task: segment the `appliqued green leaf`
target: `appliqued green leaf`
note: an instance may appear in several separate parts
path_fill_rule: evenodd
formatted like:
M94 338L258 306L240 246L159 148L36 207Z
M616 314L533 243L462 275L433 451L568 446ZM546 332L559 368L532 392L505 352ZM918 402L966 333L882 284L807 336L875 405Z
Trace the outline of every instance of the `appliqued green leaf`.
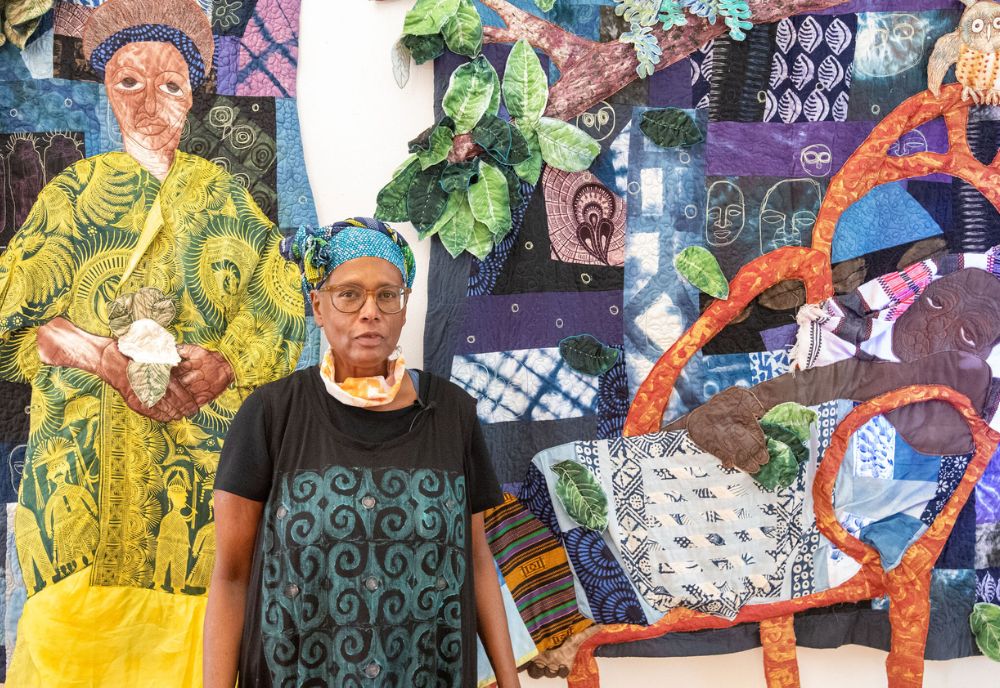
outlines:
M772 439L785 445L791 450L797 462L802 463L808 460L809 452L808 454L807 440L803 441L796 433L785 426L769 422L762 419L759 424L766 437Z
M479 160L448 164L442 173L441 182L442 188L449 193L456 192L466 192L469 186L473 183L478 180L479 168Z
M545 12L550 11L554 6L556 0L535 0L535 3L538 8Z
M981 602L975 604L970 619L970 627L976 639L977 645L982 653L994 661L1000 662L1000 606L988 603Z
M449 86L442 102L443 111L454 120L456 134L462 134L471 131L487 111L494 94L494 83L495 71L485 57L479 56L474 60L457 68L451 77Z
M166 328L172 323L176 315L176 307L173 300L158 289L150 287L146 287L139 290L135 295L131 304L132 315L134 320L150 319L158 323L161 327Z
M715 256L706 249L699 246L691 246L681 251L674 259L674 266L678 273L689 283L701 291L716 298L726 300L729 294L729 284L722 271Z
M163 398L166 392L172 367L168 364L150 363L140 363L136 361L130 361L127 367L127 376L134 392L141 402L147 407L152 407Z
M466 201L464 199L464 194L450 194L447 199L444 211L435 223L428 229L422 231L418 229L418 238L422 240L427 239L443 231L448 232L461 203Z
M438 125L433 131L430 136L427 150L423 151L417 153L417 157L420 162L422 171L444 161L451 150L454 135L451 129L443 125Z
M456 14L442 26L442 33L447 47L454 53L471 57L475 57L482 51L483 39L483 25L479 14L470 0L460 0Z
M500 79L495 69L490 64L490 70L491 82L493 86L493 91L485 114L495 116L499 114L501 100L502 90Z
M470 242L465 249L479 260L485 259L488 254L492 251L494 244L494 237L489 227L477 220L474 224Z
M377 197L376 217L381 220L389 222L403 222L408 220L407 199L408 192L417 174L421 172L420 164L414 154L396 173L391 181L381 189Z
M501 236L506 234L510 229L512 222L507 181L503 173L497 168L486 162L481 162L478 182L470 185L468 189L468 196L473 216L488 227L494 236Z
M452 18L457 12L460 0L417 0L414 6L407 14L404 20L403 33L406 35L419 36L439 33L446 22Z
M544 112L548 101L549 89L547 77L539 59L529 42L522 39L515 44L508 58L504 74L503 87L504 100L508 111L512 118L532 123L537 122Z
M427 231L432 228L443 213L448 201L448 195L440 186L440 178L444 168L444 164L439 164L425 170L419 171L415 177L407 192L406 201L407 212L409 221L420 231Z
M771 490L787 488L793 484L798 474L800 464L796 459L791 448L784 443L768 437L767 442L767 447L770 458L769 462L763 465L757 473L751 476L766 489Z
M523 196L521 192L521 181L516 174L512 166L506 165L499 165L498 168L504 175L507 181L509 205L512 215L516 209L520 207L523 201ZM503 236L497 236L495 240L499 241ZM507 231L502 234L506 235Z
M648 111L643 114L640 124L641 131L659 146L664 148L685 147L699 143L704 140L704 136L692 117L682 110L675 108Z
M401 40L403 46L410 51L412 58L418 65L437 58L444 53L445 47L445 43L443 37L439 34L434 34L423 36L404 36Z
M570 172L577 172L586 170L601 151L599 143L580 129L564 121L541 117L537 125L536 129L542 157L545 162L558 169Z
M564 338L559 344L559 352L565 362L573 369L583 374L596 376L605 373L613 367L617 361L620 353L618 349L605 345L590 333Z
M457 192L450 195L450 199L454 199L455 211L448 225L440 229L438 235L443 245L452 257L456 258L464 252L469 245L473 243L473 236L476 221L472 213L466 194Z
M794 402L787 402L775 406L761 418L761 423L768 423L782 427L791 432L804 444L809 442L811 424L817 420L818 416L816 412L801 404Z
M499 162L506 165L515 165L528 159L530 152L527 142L519 130L509 123L495 116L486 115L472 131L473 141L480 146L492 157Z
M541 175L542 167L543 163L536 133L532 130L523 133L529 148L530 154L529 158L513 167L516 174L524 181L533 186L537 185L539 179Z
M405 44L402 38L394 44L391 54L391 58L394 78L397 84L400 89L404 88L409 81L411 70L412 54L409 48Z
M583 527L600 532L608 526L608 500L599 482L585 467L572 461L563 461L552 466L553 473L558 476L555 487L556 494L569 516Z

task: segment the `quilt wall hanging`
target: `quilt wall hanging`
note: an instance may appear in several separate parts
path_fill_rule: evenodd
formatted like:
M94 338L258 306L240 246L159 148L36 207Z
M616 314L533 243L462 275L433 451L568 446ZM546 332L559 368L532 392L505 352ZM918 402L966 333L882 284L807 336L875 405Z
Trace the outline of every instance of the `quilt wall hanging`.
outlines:
M943 0L735 2L465 0L413 5L392 63L401 84L412 60L436 59L437 121L410 144L410 155L379 195L379 214L413 222L433 243L425 364L473 394L508 501L486 519L498 565L537 651L533 674L568 675L574 687L600 684L593 656L712 654L763 645L769 686L798 686L795 647L860 643L887 650L890 686L920 686L923 660L998 653L995 645L1000 557L997 446L1000 204L995 36L1000 34L1000 4ZM717 629L694 637L675 632Z
M230 420L251 389L318 360L318 332L305 313L299 277L277 254L281 233L317 221L303 159L295 101L299 2L282 0L22 1L3 2L5 43L0 50L0 361L3 405L0 442L1 615L4 629L0 674L25 687L89 681L99 673L107 685L133 685L176 675L179 686L201 681L201 620L215 552L212 487L218 454ZM129 615L142 615L144 632L116 628ZM116 661L125 646L135 662Z

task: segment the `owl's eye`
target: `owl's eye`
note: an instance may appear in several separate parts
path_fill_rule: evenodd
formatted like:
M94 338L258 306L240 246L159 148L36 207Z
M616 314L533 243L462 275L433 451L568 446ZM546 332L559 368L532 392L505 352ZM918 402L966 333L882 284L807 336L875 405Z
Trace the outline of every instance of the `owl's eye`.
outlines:
M980 33L984 28L985 24L983 20L976 18L971 24L971 31L974 33Z
M992 26L994 30L1000 30L1000 16L998 16L994 18L992 22Z

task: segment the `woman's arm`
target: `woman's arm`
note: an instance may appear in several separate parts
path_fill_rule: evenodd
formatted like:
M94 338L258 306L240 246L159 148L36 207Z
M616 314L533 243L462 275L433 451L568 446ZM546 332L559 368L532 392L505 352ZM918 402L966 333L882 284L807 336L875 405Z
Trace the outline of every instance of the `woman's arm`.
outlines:
M520 688L519 680L503 602L493 557L486 538L483 513L472 515L472 556L473 560L478 632L497 679L497 688Z
M244 624L245 607L255 543L264 504L222 491L216 491L214 500L216 525L216 558L210 585L204 629L204 663L203 676L205 688L233 688L236 684L239 651Z

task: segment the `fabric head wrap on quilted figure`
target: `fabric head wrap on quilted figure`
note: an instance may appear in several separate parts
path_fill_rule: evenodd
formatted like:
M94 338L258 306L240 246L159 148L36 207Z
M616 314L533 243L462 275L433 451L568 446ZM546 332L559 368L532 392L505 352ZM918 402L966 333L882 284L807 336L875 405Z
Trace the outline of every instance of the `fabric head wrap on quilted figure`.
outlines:
M397 344L405 318L405 307L415 274L414 255L403 236L381 221L358 217L321 228L302 226L296 234L283 240L281 247L282 255L299 266L305 287L311 294L317 324L322 327L330 346L319 369L327 391L342 403L358 407L384 406L394 400L402 387L406 367ZM370 331L370 341L362 341L355 331ZM373 262L362 262L358 259L378 259ZM369 306L369 294L375 297Z
M203 10L192 0L112 0L100 6L88 21L83 39L84 56L97 74L103 79L108 63L117 51L128 44L143 42L162 42L174 45L187 62L191 87L195 89L205 82L212 68L214 52L214 42L211 26Z

